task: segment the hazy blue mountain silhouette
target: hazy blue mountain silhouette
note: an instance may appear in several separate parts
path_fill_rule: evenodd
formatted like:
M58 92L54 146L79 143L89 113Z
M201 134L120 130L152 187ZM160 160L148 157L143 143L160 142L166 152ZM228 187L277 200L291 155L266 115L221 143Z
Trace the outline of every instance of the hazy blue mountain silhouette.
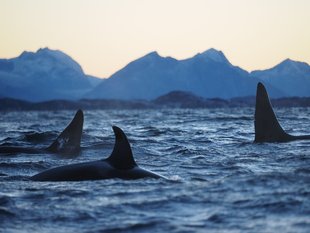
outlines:
M0 95L7 97L22 99L32 101L40 101L52 99L74 99L79 98L92 89L99 78L96 78L85 75L80 65L67 55L59 50L51 50L47 48L40 49L36 52L24 52L18 57L10 59L0 59Z
M191 58L183 60L179 60L169 57L161 57L157 52L153 52L128 64L127 66L114 74L108 79L100 84L84 97L98 99L102 98L113 99L153 99L169 92L177 90L182 91L187 91L199 96L207 98L221 98L226 99L243 96L251 96L255 95L257 79L253 77L249 77L249 73L241 68L232 65L227 59L222 52L214 49L210 49L202 53L200 53ZM270 90L271 96L276 97L286 95L270 86Z
M310 67L307 63L303 62L294 61L289 59L287 59L282 62L274 67L270 69L259 71L255 71L251 72L251 76L261 79L264 83L268 83L284 92L289 96L310 97Z
M185 91L204 98L217 98L228 99L238 97L254 96L256 92L256 85L258 81L264 81L271 97L275 98L289 96L310 96L310 66L306 63L293 61L288 59L268 70L248 72L231 64L222 52L214 49L210 49L191 58L182 60L178 60L171 57L162 57L157 52L153 52L133 61L107 79L101 79L85 74L80 65L69 56L58 50L52 50L45 48L34 52L24 52L18 57L10 59L0 59L0 98L6 97L31 101L42 101L56 99L80 99L84 98L97 99L116 99L127 100L140 99L151 100L173 91Z

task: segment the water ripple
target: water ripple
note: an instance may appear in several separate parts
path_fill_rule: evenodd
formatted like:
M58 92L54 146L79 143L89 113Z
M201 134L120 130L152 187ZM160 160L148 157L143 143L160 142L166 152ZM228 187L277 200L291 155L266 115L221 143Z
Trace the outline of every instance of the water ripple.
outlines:
M0 156L0 223L5 232L139 232L207 232L304 232L309 232L310 198L310 168L310 145L308 141L299 141L287 143L268 143L254 144L253 108L225 108L221 109L190 109L85 111L85 122L82 140L82 153L78 157L65 159L60 156L45 154L23 154L12 156ZM51 167L106 158L112 151L114 144L112 125L117 125L125 131L131 144L136 161L141 167L151 170L169 178L168 180L145 179L132 181L125 181L117 179L97 181L71 182L31 182L29 176ZM1 115L0 145L11 145L39 147L49 144L68 123L73 113L69 111L43 112L9 112ZM295 134L310 133L310 108L281 108L276 110L279 119L286 129Z

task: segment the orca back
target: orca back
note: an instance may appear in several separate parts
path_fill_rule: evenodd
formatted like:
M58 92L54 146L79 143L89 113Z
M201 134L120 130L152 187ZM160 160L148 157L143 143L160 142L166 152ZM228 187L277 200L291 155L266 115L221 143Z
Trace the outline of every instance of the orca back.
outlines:
M54 168L44 171L38 174L31 177L30 179L34 181L77 181L88 180L107 179L116 178L128 180L144 178L166 178L157 174L139 167L137 165L133 157L130 145L125 134L119 127L113 126L113 130L115 135L115 143L113 151L110 156L106 159L90 162L75 164L68 165Z

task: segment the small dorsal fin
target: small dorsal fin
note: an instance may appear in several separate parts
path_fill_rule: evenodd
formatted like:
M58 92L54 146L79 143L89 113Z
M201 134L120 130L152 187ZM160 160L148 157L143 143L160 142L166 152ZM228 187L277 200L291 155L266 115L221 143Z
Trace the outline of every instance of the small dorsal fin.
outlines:
M273 110L269 99L268 94L263 84L259 82L257 86L256 100L255 117L255 138L254 142L282 142L290 140L292 136L286 133L282 128L279 123Z
M118 169L130 169L136 166L138 166L137 165L133 157L132 151L129 143L125 134L120 128L116 126L112 126L115 136L115 143L113 151L110 156L107 160L112 166Z
M80 150L80 145L84 119L83 112L82 110L78 110L75 115L72 121L56 139L47 149L49 151L54 153L71 154L78 153Z

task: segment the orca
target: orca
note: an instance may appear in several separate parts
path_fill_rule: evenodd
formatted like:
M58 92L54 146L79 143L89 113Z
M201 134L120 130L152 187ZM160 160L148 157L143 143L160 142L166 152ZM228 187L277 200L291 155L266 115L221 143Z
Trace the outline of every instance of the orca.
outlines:
M30 180L35 181L73 181L96 180L117 178L126 180L130 180L144 178L165 178L162 176L154 173L141 168L137 165L134 159L130 145L124 132L119 128L115 126L112 126L115 136L115 143L114 148L111 154L108 158L100 160L89 162L80 163L62 166L50 169L42 172L31 177Z
M257 86L256 100L255 115L254 128L255 126L255 138L254 142L258 143L267 142L286 142L296 140L305 140L310 139L310 135L294 136L289 134L285 132L279 123L273 109L269 99L268 94L263 84L259 82Z
M46 153L54 153L58 154L71 155L76 154L80 152L80 145L84 119L83 110L78 110L70 124L66 127L51 145L46 148L38 148L40 149L32 148L16 147L0 146L0 153L10 154L23 153L33 154Z

